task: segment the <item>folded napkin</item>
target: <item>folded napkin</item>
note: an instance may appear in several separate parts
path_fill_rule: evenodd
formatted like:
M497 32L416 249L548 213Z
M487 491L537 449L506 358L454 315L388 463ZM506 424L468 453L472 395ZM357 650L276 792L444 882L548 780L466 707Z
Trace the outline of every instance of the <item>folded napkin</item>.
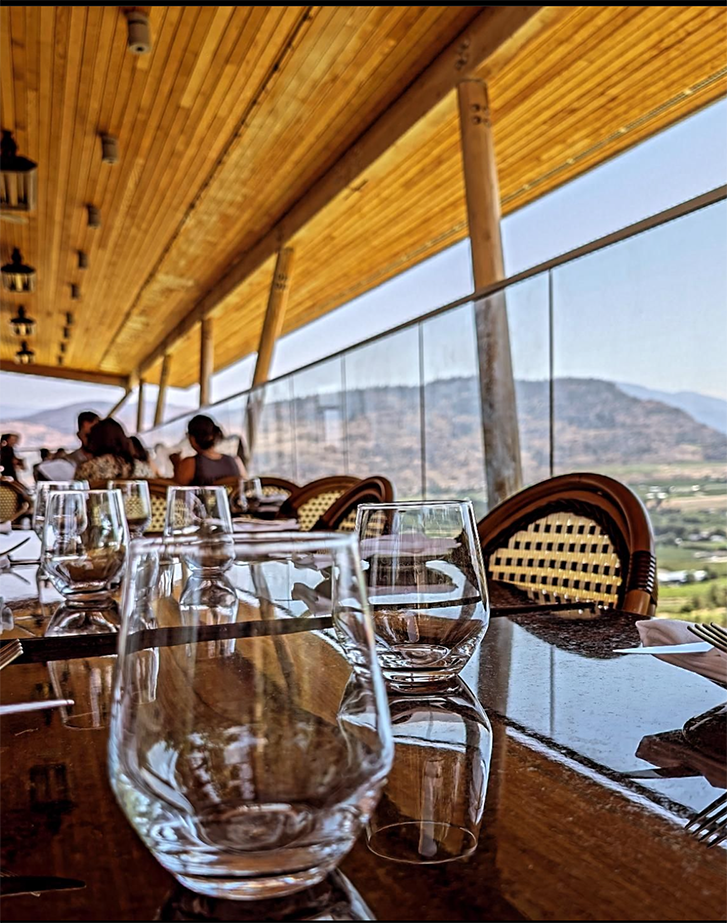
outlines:
M702 653L653 655L666 662L702 675L721 686L727 686L727 654L714 648ZM637 629L644 647L692 643L697 640L687 627L689 623L680 620L658 619L636 621Z

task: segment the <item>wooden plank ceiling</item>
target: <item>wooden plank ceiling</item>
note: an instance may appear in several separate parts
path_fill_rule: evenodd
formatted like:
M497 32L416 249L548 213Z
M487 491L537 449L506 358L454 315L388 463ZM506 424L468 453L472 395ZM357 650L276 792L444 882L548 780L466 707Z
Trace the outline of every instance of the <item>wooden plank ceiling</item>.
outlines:
M250 249L483 8L473 7L149 7L153 54L139 57L128 52L123 7L0 7L0 93L2 128L13 131L21 154L39 163L38 207L26 224L1 223L0 255L5 263L15 245L38 273L37 292L26 297L3 295L1 358L10 359L17 348L6 321L21 302L39 324L32 343L39 365L56 365L67 310L75 314L64 362L72 368L130 375L236 260ZM565 7L509 64L488 79L504 213L515 209L727 93L725 50L727 11L722 7ZM286 243L295 247L295 266L284 333L297 328L465 236L466 223L455 93L450 94ZM216 307L215 367L221 369L257 348L274 261L267 260ZM171 385L186 386L198 377L199 332L194 328L174 346ZM120 160L115 166L101 163L100 132L118 137ZM85 205L98 205L103 226L88 229ZM77 250L88 252L89 268L78 269ZM71 300L71 282L80 285L81 299Z

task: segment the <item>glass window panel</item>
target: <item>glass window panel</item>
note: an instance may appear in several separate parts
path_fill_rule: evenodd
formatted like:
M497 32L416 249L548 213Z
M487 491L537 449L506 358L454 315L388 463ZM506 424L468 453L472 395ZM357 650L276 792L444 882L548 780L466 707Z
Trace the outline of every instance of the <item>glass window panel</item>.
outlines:
M272 382L262 388L263 402L258 422L249 473L260 475L276 475L298 482L296 465L295 426L293 415L293 399L292 380L288 378Z
M320 477L347 473L344 443L344 404L342 392L342 358L336 358L297 373L291 376L294 404L298 477L302 485Z
M423 492L418 328L412 327L345 354L346 404L349 472L357 476L384 475L392 481L397 499L421 499Z

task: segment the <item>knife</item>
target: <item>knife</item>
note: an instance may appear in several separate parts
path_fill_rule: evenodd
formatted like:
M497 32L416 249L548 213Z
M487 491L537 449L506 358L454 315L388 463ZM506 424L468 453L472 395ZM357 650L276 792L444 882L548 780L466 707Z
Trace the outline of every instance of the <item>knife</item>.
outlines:
M13 875L5 873L0 878L0 896L31 894L37 895L46 891L79 889L87 887L85 881L75 879L49 876Z
M614 650L615 653L631 654L681 654L704 653L714 649L707 641L681 644L619 649Z

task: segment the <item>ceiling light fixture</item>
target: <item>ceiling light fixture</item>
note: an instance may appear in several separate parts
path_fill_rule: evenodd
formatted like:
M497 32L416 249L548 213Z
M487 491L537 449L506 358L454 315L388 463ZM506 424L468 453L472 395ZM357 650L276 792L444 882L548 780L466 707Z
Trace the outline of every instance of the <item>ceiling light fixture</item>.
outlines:
M63 338L66 339L70 339L71 333L71 331L69 327L65 326L63 329Z
M34 268L23 264L22 260L22 256L18 248L14 248L11 258L11 262L2 266L1 269L3 287L8 291L15 293L28 293L34 291L35 287L36 273Z
M118 144L117 139L107 134L101 134L102 148L102 162L110 164L115 164L119 161Z
M74 321L74 317L72 313L70 312L66 312L66 326L68 326L69 327L73 325Z
M2 173L2 183L0 183L0 210L5 213L26 213L35 210L37 191L37 164L30 160L17 154L17 146L10 131L3 130L0 142L0 169Z
M19 365L26 365L32 363L35 357L35 353L29 349L26 341L23 341L21 345L21 349L16 352L15 357L15 363Z
M10 323L14 334L20 337L26 337L32 335L36 323L34 319L26 315L25 307L19 306L15 317L11 318Z
M87 204L88 222L88 227L95 229L101 227L101 217L99 209L95 205Z
M78 268L82 270L88 268L88 256L86 252L80 250L77 251L78 257Z
M74 300L78 300L80 297L80 289L77 283L70 283L71 293L71 298Z
M135 54L145 54L150 52L152 45L151 34L148 17L142 12L138 10L126 11L128 30L127 44L130 51Z

